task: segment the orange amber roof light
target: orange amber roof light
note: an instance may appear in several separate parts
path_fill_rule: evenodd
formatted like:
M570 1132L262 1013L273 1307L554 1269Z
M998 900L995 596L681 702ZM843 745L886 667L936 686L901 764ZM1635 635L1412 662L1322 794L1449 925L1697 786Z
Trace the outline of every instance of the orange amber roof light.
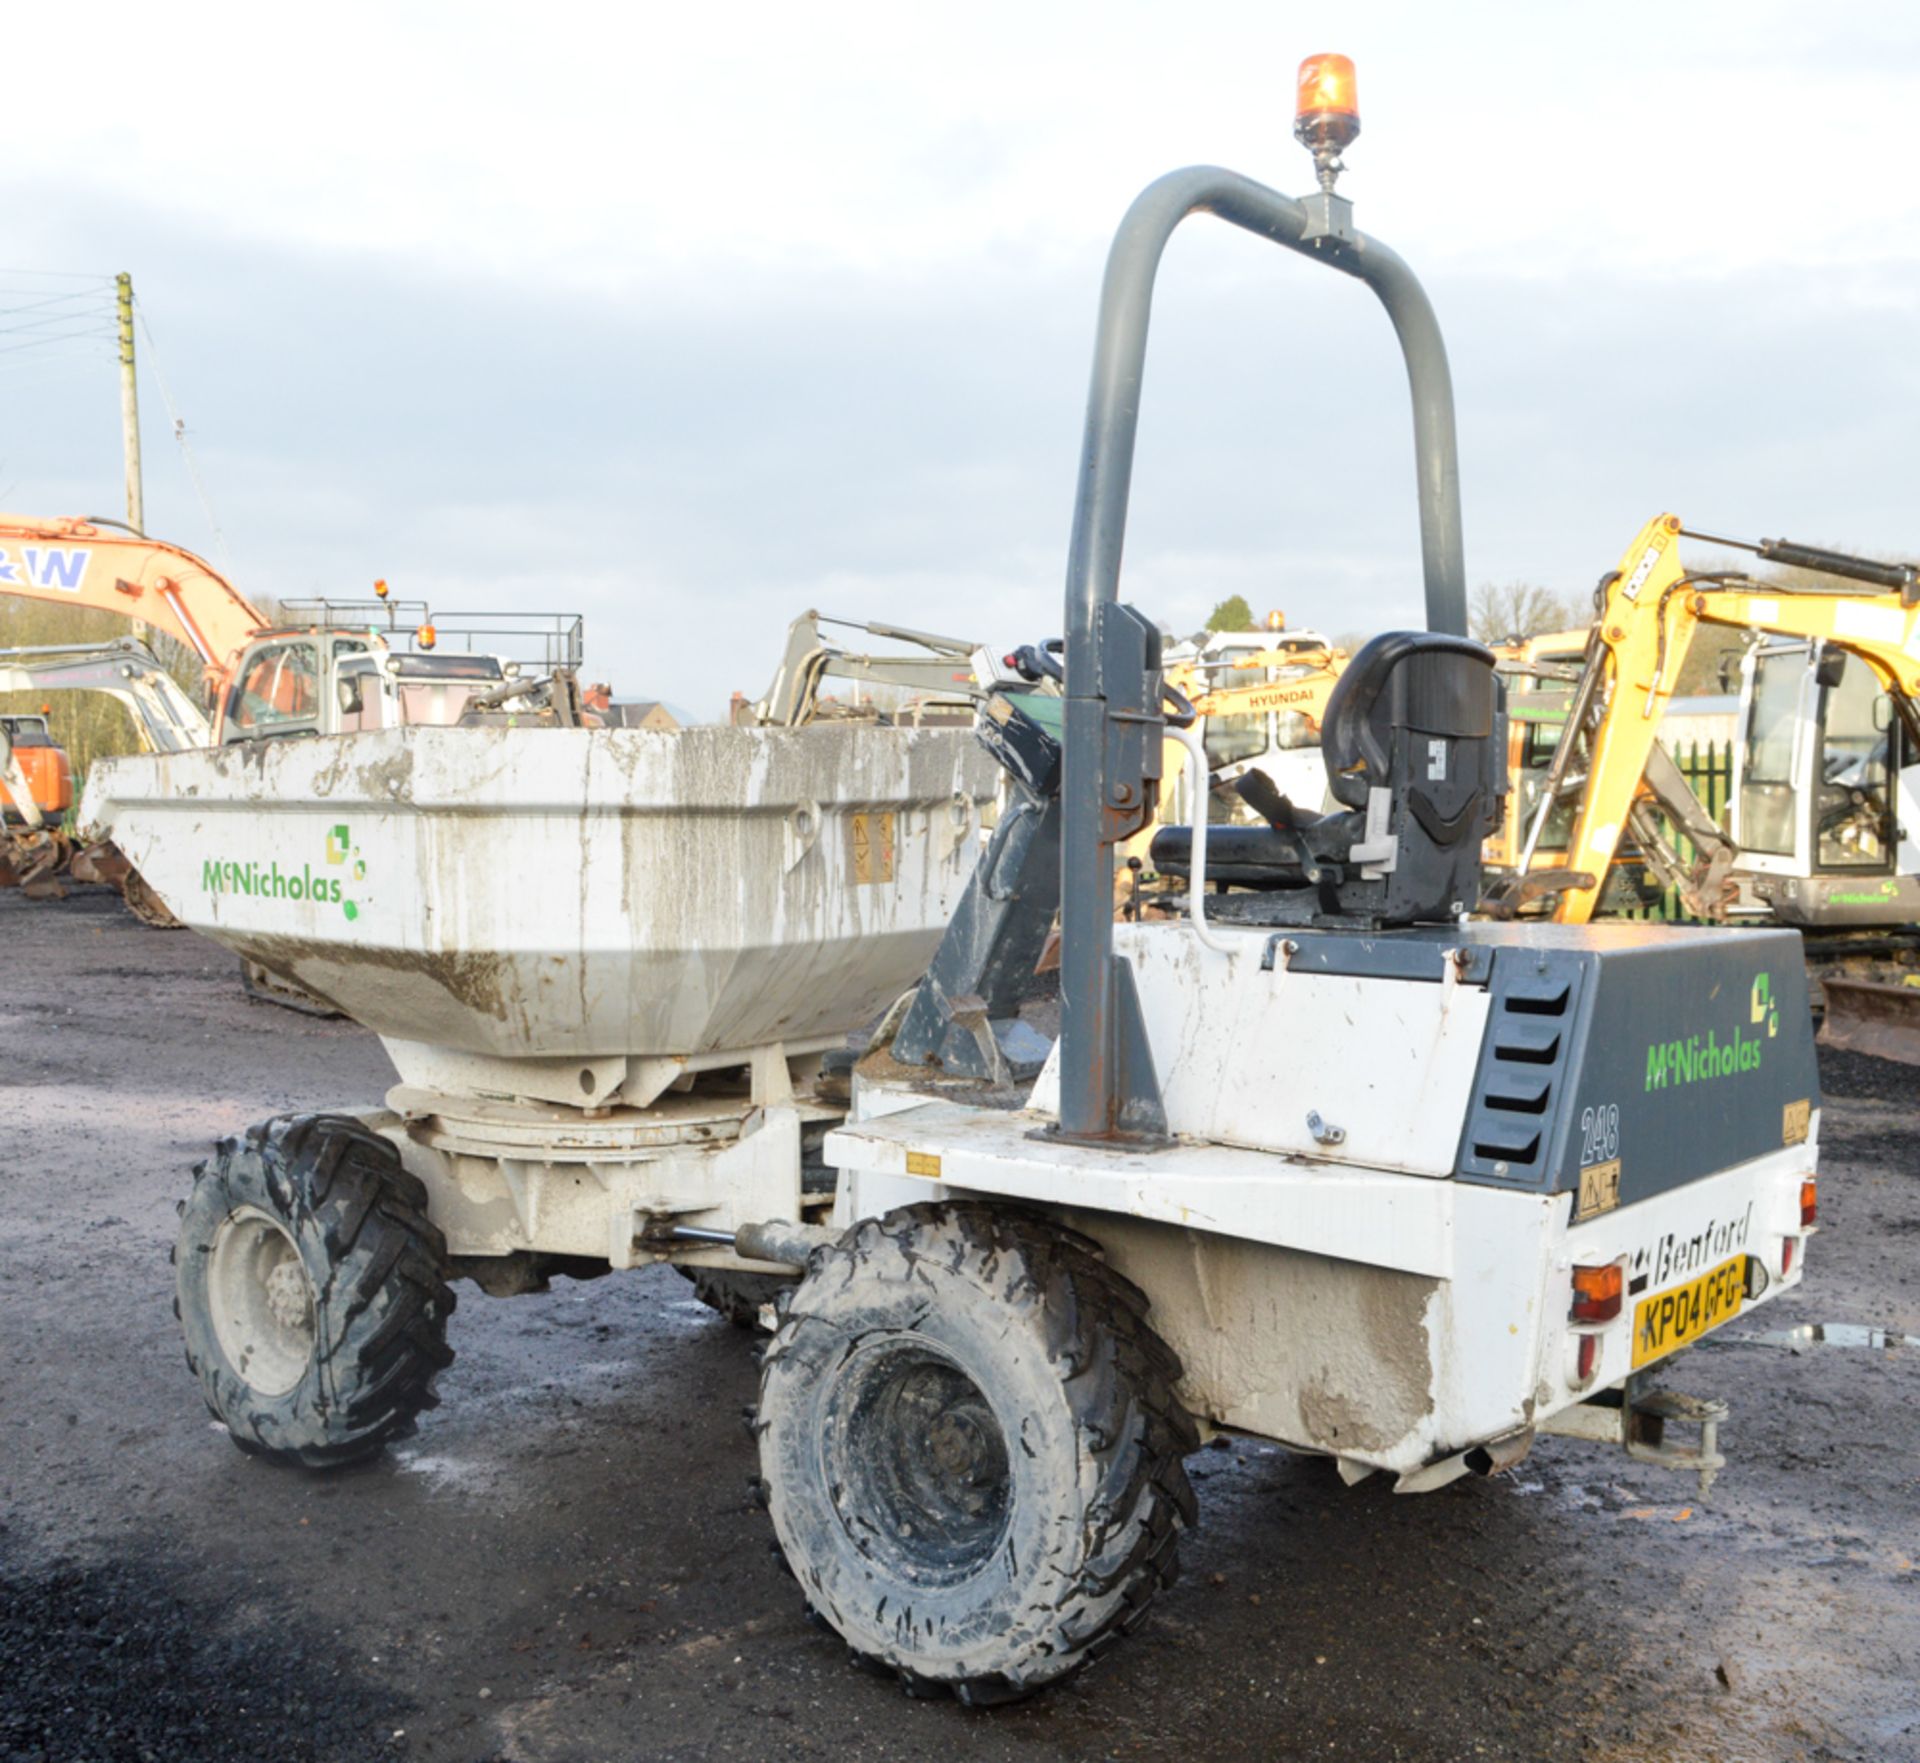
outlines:
M434 647L437 640L437 633L431 623L421 625L417 628L416 635L419 646L424 650L430 650Z
M1307 57L1301 64L1297 78L1296 123L1301 126L1323 117L1340 116L1358 122L1357 80L1354 62L1346 55L1320 54Z
M377 597L383 600L387 598L389 593L389 587L387 582L384 578L374 580L374 591Z

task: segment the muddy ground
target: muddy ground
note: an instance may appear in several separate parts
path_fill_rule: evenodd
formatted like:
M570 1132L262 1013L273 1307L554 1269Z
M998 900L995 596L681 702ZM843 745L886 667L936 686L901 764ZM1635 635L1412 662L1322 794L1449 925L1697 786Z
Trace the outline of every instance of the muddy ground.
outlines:
M1821 1231L1804 1291L1697 1349L1672 1381L1733 1400L1732 1465L1704 1505L1691 1481L1592 1447L1547 1440L1513 1472L1412 1499L1253 1444L1194 1459L1203 1524L1185 1548L1186 1574L1140 1635L1070 1687L1000 1713L908 1701L805 1621L747 1485L754 1463L740 1419L756 1385L750 1346L662 1270L494 1302L463 1286L442 1402L407 1446L356 1472L317 1478L242 1457L210 1422L176 1341L167 1255L176 1202L212 1139L276 1111L377 1101L390 1078L377 1042L359 1030L244 1001L231 958L187 934L145 931L101 893L54 904L0 901L0 1759L836 1759L1275 1759L1920 1760L1920 1348L1784 1347L1747 1338L1795 1324L1856 1324L1920 1334L1920 1073L1850 1057L1829 1061Z

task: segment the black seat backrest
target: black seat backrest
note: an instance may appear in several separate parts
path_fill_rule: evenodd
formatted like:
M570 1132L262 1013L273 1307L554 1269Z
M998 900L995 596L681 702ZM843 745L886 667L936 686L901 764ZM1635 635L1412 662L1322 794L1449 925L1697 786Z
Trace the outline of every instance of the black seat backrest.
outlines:
M1507 785L1504 696L1491 651L1462 637L1401 631L1374 638L1355 656L1331 694L1321 728L1330 791L1346 811L1318 817L1266 810L1269 828L1220 827L1209 834L1211 879L1264 890L1307 889L1322 920L1367 920L1385 926L1444 921L1475 908L1481 898L1482 843L1498 826ZM1176 874L1189 872L1190 836L1185 828L1166 828L1152 842L1155 867Z
M1471 639L1429 632L1388 632L1369 641L1347 667L1330 696L1323 722L1322 745L1332 795L1349 808L1365 809L1370 787L1392 787L1396 729L1403 729L1443 740L1484 738L1491 733L1499 696L1491 652Z
M1482 842L1497 828L1507 784L1504 695L1490 650L1465 638L1424 632L1398 632L1376 637L1363 648L1338 683L1323 724L1323 746L1332 793L1368 823L1353 848L1363 878L1371 875L1385 883L1380 915L1389 924L1443 920L1477 906L1482 886ZM1367 864L1382 832L1391 837L1392 855Z

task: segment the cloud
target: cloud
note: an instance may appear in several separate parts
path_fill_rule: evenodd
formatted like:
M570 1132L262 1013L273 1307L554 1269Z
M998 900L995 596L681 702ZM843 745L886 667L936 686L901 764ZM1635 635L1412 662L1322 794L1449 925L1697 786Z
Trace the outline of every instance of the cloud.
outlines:
M1009 643L1056 632L1095 302L1107 237L1132 193L1170 165L1216 158L1297 189L1307 163L1286 138L1292 62L1336 42L1359 57L1366 127L1344 188L1426 279L1451 343L1461 424L1469 577L1586 587L1658 508L1731 531L1909 550L1920 201L1907 182L1920 27L1898 8L1614 8L1604 19L1527 8L1373 8L1358 27L1227 6L1185 40L1157 7L618 13L570 8L336 9L325 28L251 8L88 15L125 53L90 67L84 108L43 79L19 84L13 117L36 153L2 184L16 259L41 268L131 268L241 585L271 595L361 594L376 574L441 605L582 610L592 673L717 714L730 688L763 689L789 616L807 606ZM1421 619L1406 390L1389 328L1362 288L1201 220L1168 253L1146 388L1124 591L1178 630L1230 593L1332 631ZM119 484L117 395L104 349L0 404L0 484L26 513L113 512ZM204 550L214 544L148 376L149 526ZM29 20L15 64L55 65L73 26Z

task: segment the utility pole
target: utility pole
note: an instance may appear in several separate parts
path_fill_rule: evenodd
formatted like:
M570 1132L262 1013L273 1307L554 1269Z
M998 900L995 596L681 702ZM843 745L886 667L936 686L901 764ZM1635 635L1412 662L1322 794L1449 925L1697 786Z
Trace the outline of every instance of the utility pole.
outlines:
M119 356L121 370L123 433L126 480L127 524L137 533L144 535L143 489L135 362L132 283L130 273L122 272L116 277Z

